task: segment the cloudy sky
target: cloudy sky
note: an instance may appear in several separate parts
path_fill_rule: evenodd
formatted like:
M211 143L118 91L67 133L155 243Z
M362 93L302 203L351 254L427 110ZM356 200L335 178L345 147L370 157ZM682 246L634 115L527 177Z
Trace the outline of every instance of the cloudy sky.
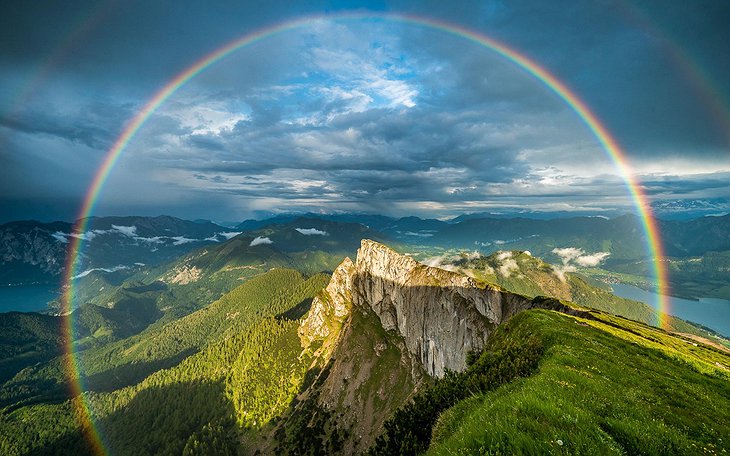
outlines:
M189 218L236 220L284 211L350 211L443 217L468 212L515 213L529 211L609 214L633 210L623 179L577 114L538 79L493 51L461 37L421 25L380 17L384 13L420 16L447 22L493 38L537 62L571 88L596 114L625 150L632 169L657 207L674 211L690 205L721 213L730 210L730 9L726 0L547 2L541 0L429 2L268 2L262 1L178 2L121 1L3 2L0 18L0 221L25 218L73 220L101 161L131 118L156 92L187 67L232 40L288 20L311 16L302 26L264 38L225 57L190 80L163 103L130 141L101 192L96 215L168 214ZM375 17L342 17L347 11Z

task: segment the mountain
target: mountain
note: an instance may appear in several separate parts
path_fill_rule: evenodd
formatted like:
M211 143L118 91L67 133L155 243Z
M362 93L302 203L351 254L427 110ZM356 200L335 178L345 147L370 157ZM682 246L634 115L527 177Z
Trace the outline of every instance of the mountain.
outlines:
M730 251L730 214L722 216L712 217L703 217L686 221L663 221L660 225L663 242L668 255L679 257L698 255L702 255L708 252Z
M580 318L574 322L588 327L584 320L601 322L596 324L631 328L621 336L630 338L637 333L647 334L644 344L650 344L667 333L599 312L579 308L559 300L514 294L468 276L423 265L380 244L364 240L354 263L347 258L335 271L326 289L315 298L310 311L298 329L303 349L315 357L310 371L315 374L284 417L269 430L273 435L259 448L264 452L299 454L323 448L332 453L354 454L371 448L383 454L411 453L416 448L427 449L435 416L426 417L423 413L434 413L434 402L445 409L454 405L454 397L466 399L474 392L488 389L489 385L468 387L468 383L490 378L493 385L533 373L541 353L528 338L495 342L492 337L506 321L521 312L540 312L532 309L547 309ZM505 342L526 351L505 363L484 354L474 363L474 357L490 344L493 350ZM671 344L682 345L681 338ZM727 356L718 355L726 364ZM712 369L712 361L703 365Z
M384 234L390 238L405 242L416 241L422 237L429 237L448 223L434 219L423 219L413 216L398 218L389 217L380 215L350 213L329 214L305 213L307 214L281 214L264 220L247 220L236 227L242 231L254 230L269 226L288 224L297 219L305 219L364 225L368 228Z
M447 258L443 256L430 259L426 264L468 275L476 279L496 284L512 292L530 297L547 296L572 302L584 307L592 308L650 325L657 325L659 318L657 312L647 304L612 295L610 286L576 272L572 272L563 265L552 265L534 256L530 252L516 251L499 251L488 256L464 253ZM664 324L665 329L675 332L687 333L709 338L716 337L713 333L678 318L666 314Z
M427 266L378 242L362 240L355 261L344 259L329 278L319 273L308 278L293 270L275 268L252 278L210 305L171 322L157 322L135 336L83 350L76 361L84 374L84 400L107 447L119 454L344 454L369 451L375 454L413 454L431 451L441 454L513 454L563 452L574 454L688 454L705 447L722 454L730 440L730 353L702 338L679 335L553 298L524 296L460 273ZM88 454L93 451L77 421L78 398L67 397L64 357L23 370L3 385L0 397L0 453Z
M139 266L133 270L93 272L74 281L74 297L88 323L88 330L78 331L75 340L82 346L92 346L128 337L141 331L153 323L163 324L180 318L210 304L243 283L274 268L293 268L309 275L332 270L345 256L354 254L362 237L371 237L383 240L388 238L361 225L303 218L297 218L287 224L273 226L238 234L229 239L186 253L172 261L157 265ZM152 228L147 224L140 223L140 232L147 234L153 229L160 230L164 224ZM103 222L110 226L117 226L118 219L112 218ZM172 220L187 227L190 222Z
M160 317L160 313L148 295L146 299L136 295L141 290L125 290L126 295L111 307L102 307L91 304L86 304L73 311L69 318L73 323L72 334L70 339L67 331L68 320L64 317L48 315L32 312L14 312L0 313L0 382L5 382L13 377L24 368L49 361L63 354L71 340L75 341L77 349L82 349L86 346L96 346L137 334Z
M43 223L32 221L12 222L0 225L0 283L57 283L65 267L66 252L71 238L82 238L85 242L78 270L81 277L97 272L125 271L129 272L139 269L140 265L155 265L168 261L203 245L222 241L236 234L225 228L209 222L198 223L167 216L153 217L93 217L85 221L88 230L82 233L73 232L73 224L63 222Z
M270 225L258 229L246 231L222 243L208 246L183 256L172 263L156 268L150 268L133 277L146 283L157 280L165 283L172 288L189 288L206 289L209 297L216 298L251 277L274 268L293 268L308 274L333 270L345 256L354 254L363 236L387 241L387 236L359 224L298 217L285 223Z
M259 220L246 220L236 227L242 231L253 230L267 226L285 224L300 218L321 220L335 222L361 224L373 229L381 231L393 223L394 218L381 215L350 213L339 213L328 214L310 213L290 213L280 214L272 217Z
M425 266L376 242L363 240L355 263L347 259L336 269L328 286L313 302L310 312L298 329L304 351L313 351L318 372L310 387L298 398L300 402L280 427L281 440L295 442L304 436L297 434L297 424L310 409L330 418L321 424L324 432L321 443L337 441L346 455L367 450L382 431L385 420L433 377L443 377L447 371L464 370L468 353L481 350L494 328L517 312L538 305L536 301L510 293L463 275Z
M25 367L41 362L49 360L60 353L66 341L63 328L63 322L60 318L36 313L9 312L0 314L0 382L4 383Z
M0 225L0 283L27 283L56 281L64 266L66 250L66 242L53 237L56 232L69 232L71 228L70 224L63 222L43 223L31 221L20 221Z
M705 199L671 200L654 201L651 204L653 212L659 217L664 220L688 220L706 216L714 216L726 214L730 211L730 202L725 198L709 198Z

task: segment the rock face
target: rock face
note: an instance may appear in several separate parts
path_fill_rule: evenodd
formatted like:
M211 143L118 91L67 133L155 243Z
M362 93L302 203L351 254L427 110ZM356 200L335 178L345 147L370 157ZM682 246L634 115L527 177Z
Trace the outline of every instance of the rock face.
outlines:
M323 292L313 300L308 316L299 327L299 335L303 345L308 348L315 340L329 341L334 333L339 331L345 318L350 314L352 299L353 280L355 276L355 265L348 257L336 268L328 285ZM332 344L325 344L325 351Z
M79 271L96 268L112 268L122 264L131 268L136 263L155 265L172 260L198 247L227 239L227 229L209 222L198 223L165 216L155 217L92 217L84 233L75 232L76 228L73 224L65 222L44 223L35 221L20 221L0 224L0 284L18 284L43 282L52 283L61 275L65 268L67 249L74 238L82 238L86 245L77 265ZM188 271L179 276L176 283L189 283L195 280L195 271Z
M374 241L363 240L355 262L347 258L336 268L328 285L313 301L308 314L299 326L299 336L302 347L313 355L311 382L298 397L294 409L278 425L277 434L296 427L299 422L318 423L324 437L316 446L338 441L339 448L327 448L328 453L361 454L367 451L382 432L387 419L422 387L445 374L447 370L460 371L466 368L466 355L471 351L480 351L495 328L517 312L534 307L540 307L563 311L570 310L559 301L542 298L532 299L508 292L465 275L427 266ZM262 453L273 453L275 445L264 442L260 448Z
M448 370L460 371L466 367L466 357L469 352L481 349L494 328L515 313L533 306L532 300L477 281L467 276L423 265L412 259L374 241L362 240L355 264L348 258L337 268L325 292L314 300L310 313L299 330L303 345L308 346L314 339L324 339L331 333L333 325L341 325L352 307L373 310L385 330L396 332L403 340L408 353L421 364L430 376L441 377Z

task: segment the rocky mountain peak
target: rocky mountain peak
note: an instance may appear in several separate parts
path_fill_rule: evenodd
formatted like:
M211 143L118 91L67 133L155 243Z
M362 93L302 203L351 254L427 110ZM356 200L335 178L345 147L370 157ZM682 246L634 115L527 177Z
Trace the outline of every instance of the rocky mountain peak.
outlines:
M355 264L348 257L335 271L327 288L314 300L309 314L300 327L300 337L305 348L317 340L324 340L323 348L335 344L331 337L336 334L352 308L358 307L375 312L384 330L394 332L402 337L409 354L421 363L428 375L440 377L448 370L464 370L468 352L481 349L494 328L504 320L518 311L531 307L531 299L512 294L464 275L424 265L379 243L367 239L362 241Z

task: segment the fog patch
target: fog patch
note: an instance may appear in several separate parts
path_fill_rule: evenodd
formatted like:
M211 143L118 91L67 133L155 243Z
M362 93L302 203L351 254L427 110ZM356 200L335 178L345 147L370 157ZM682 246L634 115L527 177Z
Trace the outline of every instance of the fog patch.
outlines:
M270 238L258 236L251 241L250 245L251 247L259 245L273 244L273 242Z
M296 228L295 230L301 234L306 236L317 235L323 236L327 236L330 234L325 231L316 229L317 228Z

